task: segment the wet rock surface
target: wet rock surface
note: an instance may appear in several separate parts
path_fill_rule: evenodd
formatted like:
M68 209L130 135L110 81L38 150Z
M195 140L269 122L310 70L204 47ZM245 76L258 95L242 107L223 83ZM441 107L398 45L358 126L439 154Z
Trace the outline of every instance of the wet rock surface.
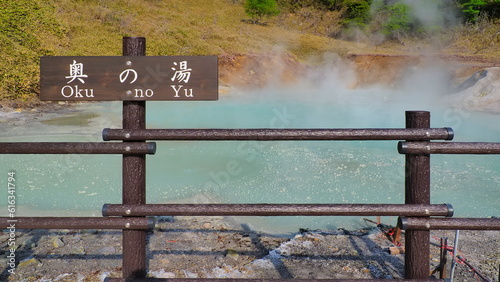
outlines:
M148 276L159 278L250 278L281 279L285 278L316 279L392 279L404 278L404 254L390 255L388 248L394 246L378 228L357 231L337 230L312 231L304 230L290 237L282 237L253 231L249 226L220 217L178 217L174 218L161 218L154 230L149 232L147 238ZM121 231L109 230L26 230L16 232L16 266L13 273L8 273L9 232L0 235L1 249L0 262L3 266L0 281L101 281L106 277L121 277L122 240ZM494 281L498 281L500 258L500 233L495 231L461 231L458 248L461 255L483 275ZM430 267L435 268L439 263L439 237L449 237L448 245L453 246L455 231L432 231ZM458 263L455 273L456 281L471 281L475 279L470 267Z
M455 107L471 111L481 111L495 113L500 113L500 67L494 67L492 68L483 69L475 73L460 85L459 85L456 93L446 96Z

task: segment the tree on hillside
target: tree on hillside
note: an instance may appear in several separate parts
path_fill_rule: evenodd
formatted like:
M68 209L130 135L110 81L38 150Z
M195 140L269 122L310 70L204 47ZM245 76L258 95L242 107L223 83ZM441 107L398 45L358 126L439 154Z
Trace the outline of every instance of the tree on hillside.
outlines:
M412 24L415 20L411 18L409 11L410 7L402 2L398 2L386 8L389 14L388 20L384 23L382 30L384 34L394 38L399 38L407 36L411 29Z
M275 0L246 0L245 5L244 3L245 12L252 18L254 23L258 23L262 21L266 16L273 16L279 14L278 6Z
M466 18L466 20L473 23L479 20L480 16L485 16L494 18L498 18L500 15L500 0L460 0L460 6L464 15Z
M468 0L466 1L462 1L461 8L468 21L475 22L479 19L480 9L485 6L487 2L483 0Z
M345 18L344 22L347 24L352 24L363 25L369 21L370 17L370 5L367 1L361 0L350 0L348 1L344 1L343 4L346 9L344 16Z

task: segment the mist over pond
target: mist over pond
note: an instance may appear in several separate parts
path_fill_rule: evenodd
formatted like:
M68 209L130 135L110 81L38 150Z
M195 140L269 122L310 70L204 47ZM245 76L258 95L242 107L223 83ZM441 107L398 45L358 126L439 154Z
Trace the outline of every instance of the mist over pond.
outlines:
M404 156L397 153L397 141L268 141L157 141L157 154L147 157L147 203L404 203ZM443 88L439 70L411 74L403 86L396 89L377 87L351 89L348 80L342 79L342 69L313 73L305 82L293 87L270 87L254 91L238 91L232 88L224 89L219 101L205 102L147 102L147 128L404 128L406 110L430 110L432 127L452 127L455 132L454 141L499 142L500 136L499 115L473 112L453 107L443 102ZM0 166L3 173L14 170L17 176L18 215L48 215L55 216L76 214L100 216L103 203L121 203L121 156L77 155L3 155ZM451 203L455 209L455 216L484 217L500 215L500 163L497 156L445 155L431 155L431 203ZM24 141L102 141L100 135L103 128L121 128L121 102L78 104L72 112L19 126L2 127L0 142ZM282 233L294 232L301 228L356 228L364 226L362 218L328 217L246 217L241 219L256 229ZM395 218L386 218L386 223L395 224ZM6 195L0 205L6 205Z

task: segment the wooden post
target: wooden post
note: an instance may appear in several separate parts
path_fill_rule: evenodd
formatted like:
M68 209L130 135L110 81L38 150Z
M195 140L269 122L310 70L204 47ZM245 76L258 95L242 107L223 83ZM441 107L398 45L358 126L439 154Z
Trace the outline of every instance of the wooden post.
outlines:
M411 155L407 154L405 157L405 204L430 204L430 154L425 154ZM430 257L430 231L426 230L407 230L405 234L405 278L410 279L428 279L429 275L430 265L429 261ZM430 113L425 111L406 111L406 128L430 128Z
M122 170L122 190L122 200L123 204L146 204L146 155L141 154L135 155L123 155ZM138 230L123 230L123 259L122 257L123 270L122 268L123 278L145 278L147 273L146 268L146 231ZM146 129L146 114L145 101L123 101L123 129ZM123 37L123 56L146 56L146 39L142 37Z

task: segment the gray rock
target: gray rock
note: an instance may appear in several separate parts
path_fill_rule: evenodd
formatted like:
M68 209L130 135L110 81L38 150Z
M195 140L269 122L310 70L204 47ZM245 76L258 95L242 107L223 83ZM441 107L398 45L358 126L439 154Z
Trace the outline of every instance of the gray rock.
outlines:
M457 93L445 96L444 98L446 103L448 103L457 108L472 111L481 111L495 113L500 113L500 67L495 67L491 68L488 68L478 72L469 78L475 82L464 89ZM464 113L464 117L466 117L467 113Z
M36 242L35 242L30 239L25 241L22 244L25 248L30 249L37 247L37 246Z
M75 247L71 249L70 254L75 255L84 255L86 254L85 250L83 246L77 246L79 247Z
M65 246L65 243L58 237L56 237L52 239L52 243L54 248L61 248Z
M19 263L18 267L21 268L29 266L38 266L42 264L41 261L40 261L35 258L28 258L24 260L23 260Z
M149 275L155 278L175 278L175 273L171 272L167 272L163 270L160 270L156 271L151 271L150 270Z
M227 251L226 249L226 258L228 258L236 260L239 258L239 255L237 251L232 249L228 249Z
M198 274L196 273L191 272L184 270L182 270L186 278L198 278Z
M99 253L106 255L113 254L117 253L115 248L111 246L106 246L108 247L104 247L99 250Z

